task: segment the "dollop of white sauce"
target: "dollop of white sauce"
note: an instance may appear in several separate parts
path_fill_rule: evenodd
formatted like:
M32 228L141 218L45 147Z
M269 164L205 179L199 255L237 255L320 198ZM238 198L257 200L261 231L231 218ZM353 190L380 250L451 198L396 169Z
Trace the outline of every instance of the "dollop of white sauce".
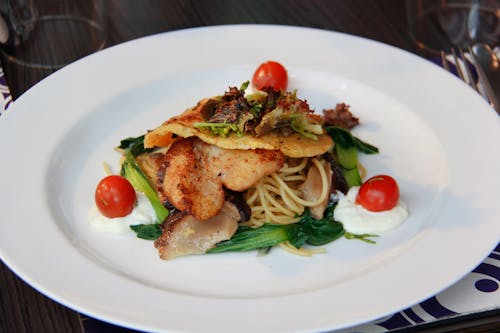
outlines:
M145 224L150 224L155 223L155 212L149 200L146 196L141 193L137 193L137 203L136 205L130 214L124 217L110 218L103 216L95 205L93 206L88 215L88 221L92 229L98 232L121 235L125 234L132 233L130 225Z
M334 219L342 223L346 231L355 234L362 234L366 233L375 234L384 232L398 227L408 216L408 210L406 204L400 200L398 202L396 206L390 210L378 212L374 212L367 210L360 205L356 204L356 199L360 186L352 186L345 196L340 196L338 203L334 211Z

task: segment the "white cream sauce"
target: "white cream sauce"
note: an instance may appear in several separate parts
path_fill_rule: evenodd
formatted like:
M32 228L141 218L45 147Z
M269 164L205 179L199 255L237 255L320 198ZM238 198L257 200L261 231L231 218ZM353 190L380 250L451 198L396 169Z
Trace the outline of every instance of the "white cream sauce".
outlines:
M137 193L137 203L136 205L130 214L124 217L110 218L103 216L94 204L88 215L88 221L92 229L98 232L121 235L134 232L130 229L130 225L145 224L150 224L155 223L155 212L150 202L145 195L141 193Z
M346 196L341 195L334 211L334 219L342 223L346 231L355 234L362 234L366 233L375 234L384 232L398 227L408 216L408 210L406 204L400 200L398 202L396 206L390 210L379 212L372 212L367 210L360 205L356 204L356 199L360 186L352 186L349 190Z

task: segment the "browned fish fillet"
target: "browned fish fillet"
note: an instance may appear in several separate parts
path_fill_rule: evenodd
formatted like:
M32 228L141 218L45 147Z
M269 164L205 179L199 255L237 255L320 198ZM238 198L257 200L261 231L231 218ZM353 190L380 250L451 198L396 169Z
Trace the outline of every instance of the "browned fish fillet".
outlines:
M175 258L181 256L195 254L202 254L219 242L225 240L230 239L236 231L240 217L238 210L233 204L226 202L223 206L219 214L206 221L200 221L185 212L176 212L170 216L162 225L163 233L154 243L159 252L160 258L166 260Z
M281 169L284 162L284 155L279 151L257 149L253 150L229 150L205 143L197 138L193 137L179 140L174 143L165 155L165 176L163 184L163 192L170 202L179 210L186 211L200 221L206 220L218 214L222 208L225 198L224 187L236 191L243 191L249 188L261 178Z

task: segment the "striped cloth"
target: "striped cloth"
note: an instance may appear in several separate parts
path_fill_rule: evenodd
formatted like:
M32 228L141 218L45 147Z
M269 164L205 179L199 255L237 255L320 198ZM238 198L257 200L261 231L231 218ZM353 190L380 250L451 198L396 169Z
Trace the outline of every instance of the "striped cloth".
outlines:
M5 112L12 102L12 98L3 70L3 69L0 65L0 115Z

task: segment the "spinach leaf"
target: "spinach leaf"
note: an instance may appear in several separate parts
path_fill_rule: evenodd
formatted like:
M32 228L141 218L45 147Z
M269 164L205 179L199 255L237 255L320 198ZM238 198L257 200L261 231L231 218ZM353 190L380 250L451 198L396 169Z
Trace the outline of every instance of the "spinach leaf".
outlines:
M343 128L334 126L327 126L326 130L336 144L340 145L345 148L355 147L359 151L366 154L375 154L379 152L378 148L368 143L367 143L352 135L351 132Z
M376 147L359 139L358 138L353 136L354 144L355 146L358 150L359 151L366 154L375 154L379 153L379 149Z
M329 126L325 129L335 143L335 153L336 159L342 168L343 175L349 187L361 185L362 181L358 169L358 152L369 154L374 154L378 153L378 148L363 141L355 137L346 129L334 126Z
M333 205L326 210L325 218L317 220L310 216L309 210L306 210L300 221L296 223L287 225L267 224L254 228L244 226L240 226L234 236L229 240L223 241L217 244L215 248L208 250L207 253L213 253L231 251L248 251L256 249L265 248L289 241L295 248L301 248L304 244L315 245L323 245L331 242L341 237L345 232L342 224L333 220Z
M305 243L316 246L323 245L331 242L341 237L345 232L342 224L334 220L331 212L334 210L327 210L324 215L324 219L314 219L310 214L309 210L307 208L298 224L303 230L303 231L307 236Z
M231 251L246 251L273 246L280 243L288 240L287 225L265 224L257 228L253 228L244 226L240 226L235 234L231 239L217 243L217 246L207 251L207 253L213 253Z
M297 224L291 224L287 226L288 241L296 248L299 249L306 243L309 238L309 234L307 233L306 229L302 227L299 223L295 223Z
M162 232L160 225L161 224L139 224L137 225L131 225L130 228L135 232L136 232L138 238L149 240L155 240L159 237L161 236Z
M142 136L135 137L131 137L121 140L119 145L118 148L123 149L128 149L132 153L133 157L136 157L141 154L149 152L153 150L152 148L145 148L144 145L144 139L145 135L140 135Z

